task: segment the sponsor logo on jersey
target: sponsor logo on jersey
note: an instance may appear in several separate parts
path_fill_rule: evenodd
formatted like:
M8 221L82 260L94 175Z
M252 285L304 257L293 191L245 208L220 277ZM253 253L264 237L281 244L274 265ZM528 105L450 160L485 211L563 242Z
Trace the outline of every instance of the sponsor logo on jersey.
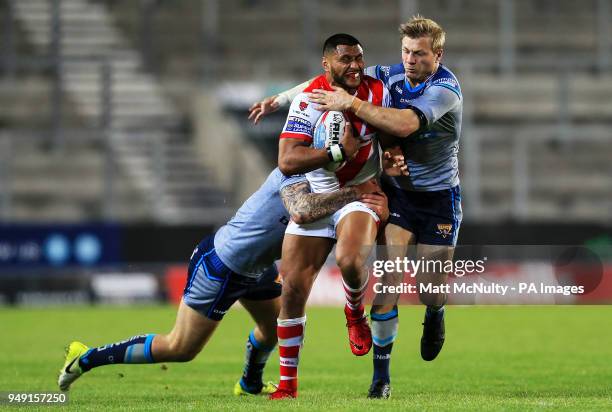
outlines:
M288 118L287 125L285 131L290 132L309 134L311 133L312 125L308 120L299 117L291 116Z
M396 85L395 88L396 92L400 94L404 93L403 92L402 88L399 87L399 85Z
M397 218L400 218L401 216L400 214L395 212L391 212L390 215Z
M390 66L380 66L380 70L388 77L390 74Z
M453 225L451 224L437 224L437 229L436 234L440 235L444 238L452 234L452 229Z
M439 78L441 79L437 79L432 82L433 85L447 85L452 87L453 88L458 88L458 84L456 80L451 78Z
M299 105L299 109L302 111L306 110L307 106L308 108L308 103L307 103L303 101L301 101Z

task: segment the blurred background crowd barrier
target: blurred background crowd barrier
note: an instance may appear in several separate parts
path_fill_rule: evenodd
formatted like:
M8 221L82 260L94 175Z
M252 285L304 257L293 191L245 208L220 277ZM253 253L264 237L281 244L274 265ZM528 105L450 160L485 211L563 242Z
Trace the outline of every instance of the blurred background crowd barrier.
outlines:
M0 302L29 304L101 301L118 292L118 301L176 298L188 257L197 241L225 222L245 198L256 189L276 163L277 139L286 113L280 111L254 127L247 122L247 108L254 101L319 74L322 41L331 34L344 31L355 35L364 45L366 65L400 63L399 24L418 12L439 22L448 33L444 61L458 76L464 93L464 116L460 155L464 215L459 244L550 244L585 245L596 249L603 262L610 262L612 231L612 0L523 0L329 0L139 0L0 0Z

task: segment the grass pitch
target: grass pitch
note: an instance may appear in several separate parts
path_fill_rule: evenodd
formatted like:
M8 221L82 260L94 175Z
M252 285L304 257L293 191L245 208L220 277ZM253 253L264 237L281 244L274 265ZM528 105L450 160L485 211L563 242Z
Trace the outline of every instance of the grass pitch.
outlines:
M300 362L300 397L296 400L271 402L261 397L234 397L231 390L241 374L245 341L252 324L245 310L232 309L212 339L196 360L187 364L144 365L115 365L96 369L80 378L72 388L68 405L44 408L68 410L245 410L393 410L517 410L612 410L612 306L544 306L538 307L502 306L449 307L447 313L447 342L438 359L429 363L420 360L419 343L423 310L419 307L400 307L400 328L392 359L392 398L387 401L365 399L371 376L371 355L356 359L349 351L341 308L309 308L305 344ZM83 307L67 309L0 309L0 391L56 391L57 372L63 362L63 348L70 340L80 340L92 347L113 342L141 333L167 332L174 323L175 308L167 306L121 308ZM278 351L271 356L265 375L266 380L278 380ZM38 409L42 407L25 407L18 410Z

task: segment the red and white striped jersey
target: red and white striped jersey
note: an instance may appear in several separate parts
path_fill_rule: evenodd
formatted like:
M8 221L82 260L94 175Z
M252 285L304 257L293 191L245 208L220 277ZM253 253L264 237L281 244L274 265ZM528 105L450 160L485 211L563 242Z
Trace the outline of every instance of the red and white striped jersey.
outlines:
M306 174L312 191L318 193L334 191L342 187L360 184L378 175L380 171L380 161L379 146L376 138L376 129L360 119L351 112L344 113L351 123L361 142L360 148L356 156L340 168L334 171L330 171L320 168ZM316 104L310 102L305 94L317 89L333 90L323 74L312 81L306 89L295 97L290 107L287 119L280 137L299 139L311 144L313 140L315 126L324 112L315 109ZM381 81L365 75L355 94L360 99L379 106L391 107L391 100L387 90Z

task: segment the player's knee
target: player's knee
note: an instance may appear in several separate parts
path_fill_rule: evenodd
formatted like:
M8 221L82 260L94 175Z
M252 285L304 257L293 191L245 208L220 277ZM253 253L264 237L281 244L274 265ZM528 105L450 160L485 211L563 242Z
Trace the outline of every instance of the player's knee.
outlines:
M344 275L359 275L364 267L365 259L358 253L341 253L336 255L336 261L338 266L343 274Z

